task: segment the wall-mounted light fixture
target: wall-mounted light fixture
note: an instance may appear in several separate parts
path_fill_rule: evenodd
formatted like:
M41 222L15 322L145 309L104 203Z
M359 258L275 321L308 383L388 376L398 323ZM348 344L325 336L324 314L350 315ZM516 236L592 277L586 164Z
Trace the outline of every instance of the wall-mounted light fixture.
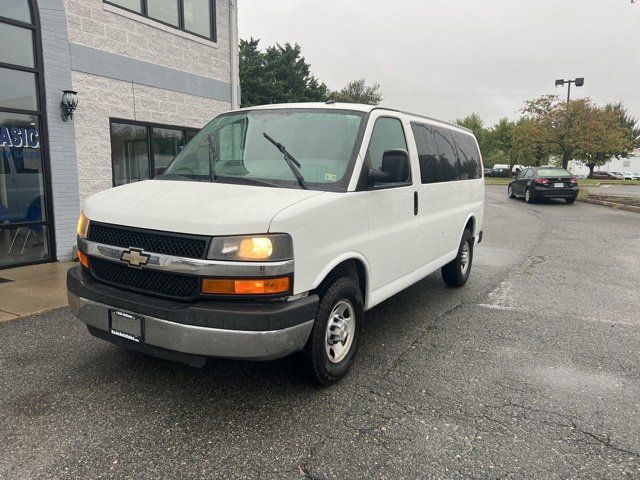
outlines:
M74 111L76 110L78 103L78 92L70 90L64 90L61 103L62 113L62 117L63 121L67 121L69 118L73 119Z

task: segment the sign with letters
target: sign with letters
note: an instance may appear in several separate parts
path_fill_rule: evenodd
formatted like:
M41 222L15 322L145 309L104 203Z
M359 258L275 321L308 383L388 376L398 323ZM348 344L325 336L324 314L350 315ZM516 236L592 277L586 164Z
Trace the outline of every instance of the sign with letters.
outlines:
M0 147L29 148L35 149L40 147L39 136L38 130L34 127L20 127L2 126L0 129Z

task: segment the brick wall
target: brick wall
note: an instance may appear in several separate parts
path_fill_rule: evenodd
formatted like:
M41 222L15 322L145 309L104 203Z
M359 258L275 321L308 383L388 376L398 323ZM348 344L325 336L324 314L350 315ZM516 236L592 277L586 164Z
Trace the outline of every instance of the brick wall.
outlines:
M69 37L71 42L175 69L220 80L230 83L229 0L220 0L216 1L217 29L217 42L206 45L196 40L188 39L171 32L148 25L138 20L105 10L103 0L63 0L66 6Z
M75 142L75 125L73 121L63 122L61 118L60 105L63 90L70 89L72 85L70 65L70 57L64 6L62 0L39 0L38 5L41 27L41 33L43 52L46 101L46 111L48 126L49 164L50 162L52 190L49 194L53 200L57 259L62 260L70 260L76 241L75 229L79 211L78 188L78 175Z
M73 87L82 93L83 100L78 107L76 114L76 143L78 163L80 202L83 203L92 194L112 187L112 171L109 118L118 118L195 128L201 128L216 115L230 109L230 103L155 88L73 71Z

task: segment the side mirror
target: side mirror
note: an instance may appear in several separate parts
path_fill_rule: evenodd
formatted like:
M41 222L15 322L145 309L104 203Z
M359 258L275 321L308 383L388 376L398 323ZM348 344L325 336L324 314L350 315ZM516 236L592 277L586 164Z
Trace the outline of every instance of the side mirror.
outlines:
M383 183L404 183L410 180L410 164L408 152L402 149L389 150L384 152L382 162L381 170L373 169L369 170L368 175L369 184L372 186Z

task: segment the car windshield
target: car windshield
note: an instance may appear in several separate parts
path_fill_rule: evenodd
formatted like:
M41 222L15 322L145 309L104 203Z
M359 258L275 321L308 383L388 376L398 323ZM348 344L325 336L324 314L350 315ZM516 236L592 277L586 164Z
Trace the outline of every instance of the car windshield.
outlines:
M303 183L311 189L320 190L342 191L346 190L357 153L357 141L363 127L364 113L353 111L329 109L275 109L238 112L219 116L202 129L177 156L159 179L184 179L294 188L303 188L294 171L297 169L303 178ZM280 148L284 147L295 161L286 160ZM276 142L279 146L270 141L267 136Z
M553 169L539 169L537 172L538 177L545 178L554 177L572 177L572 174L568 171L564 169L558 168Z

